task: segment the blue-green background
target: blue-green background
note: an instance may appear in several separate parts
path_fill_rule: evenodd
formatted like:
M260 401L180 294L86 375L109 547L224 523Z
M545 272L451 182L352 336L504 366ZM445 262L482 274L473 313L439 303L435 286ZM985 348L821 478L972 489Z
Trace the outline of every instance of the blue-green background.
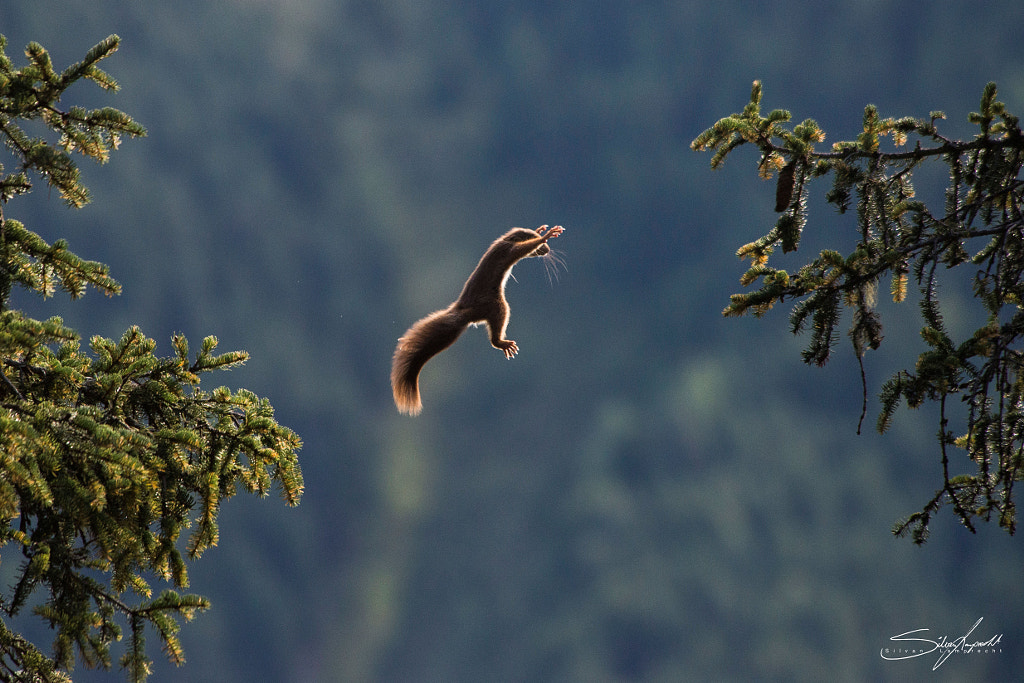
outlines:
M720 317L744 267L733 253L773 224L774 185L757 180L753 151L741 150L717 173L688 143L716 120L745 106L753 79L764 81L766 110L779 107L819 121L831 142L857 136L864 104L875 103L883 115L949 114L943 132L965 138L984 83L994 79L1011 111L1024 114L1024 5L1018 1L483 2L420 0L30 1L0 5L0 29L16 62L31 39L46 45L60 68L112 32L124 45L104 66L123 86L116 96L78 85L65 102L116 106L148 126L148 139L126 142L107 166L82 166L95 202L75 213L44 187L4 208L50 241L64 236L79 255L109 264L125 293L111 300L90 292L82 302L20 296L16 302L38 318L58 314L84 335L117 336L136 323L169 355L172 332L219 336L222 350L245 349L253 354L245 368L210 379L270 397L280 421L301 434L306 493L300 508L239 496L223 508L221 543L191 567L192 590L210 597L214 608L183 627L186 667L168 666L150 634L156 681L389 681L1011 680L1024 664L1020 542L991 525L973 536L944 514L923 549L890 535L891 523L924 505L941 479L934 410L902 411L884 438L871 431L877 400L859 437L860 375L845 336L825 369L803 366L782 305L761 321ZM510 226L565 225L555 244L568 266L550 285L539 261L522 262L509 286L511 333L523 352L510 364L473 329L421 376L425 410L416 420L396 414L387 378L394 342L414 319L451 301L486 246ZM924 637L961 636L981 617L977 640L1003 633L1000 653L953 656L933 673L934 656L888 663L878 654L891 635L927 627ZM883 306L887 341L865 364L871 391L920 351L915 308ZM803 246L849 246L853 223L824 204L820 184ZM970 302L949 274L947 320L956 332L970 330ZM924 199L940 197L942 173L920 179ZM119 680L79 669L75 680Z

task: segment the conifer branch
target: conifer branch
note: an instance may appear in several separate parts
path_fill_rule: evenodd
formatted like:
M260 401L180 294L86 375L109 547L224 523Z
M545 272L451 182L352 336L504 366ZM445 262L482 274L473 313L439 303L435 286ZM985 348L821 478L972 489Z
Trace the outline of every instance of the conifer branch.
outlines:
M1015 529L1014 485L1021 478L1024 449L1024 389L1017 380L1024 344L1024 315L1019 310L1024 298L1024 137L1018 121L997 98L995 84L985 86L978 111L967 116L980 129L973 141L955 141L939 133L936 123L945 115L934 111L926 118L882 118L874 106L865 106L862 131L855 140L836 142L827 153L814 149L825 134L811 118L788 130L789 113L783 109L761 116L762 87L755 81L748 106L701 133L690 145L694 150L716 150L710 164L716 169L730 152L747 142L759 148L758 173L765 180L778 171L775 211L783 213L766 235L740 248L737 255L753 262L740 281L744 288L760 282L758 290L733 295L724 315L733 316L750 312L759 317L786 298L795 300L790 320L792 332L801 332L811 320L811 338L803 354L805 362L822 365L828 360L843 307L853 309L849 336L860 366L864 398L858 432L866 409L865 352L882 344L882 325L874 301L878 280L890 275L892 301L903 303L911 272L921 292L922 339L926 346L912 369L898 372L881 386L878 431L886 432L901 402L914 409L931 400L939 403L939 437L943 479L939 492L919 511L893 527L897 536L910 532L916 544L925 541L931 516L947 504L965 527L974 532L974 519L988 520L997 511L999 524L1012 534ZM834 181L825 197L842 215L856 199L857 244L848 257L828 248L793 274L768 265L776 248L795 252L807 220L806 197L812 182L831 173ZM972 276L975 295L988 321L958 346L945 330L936 286L940 263L944 272L966 264L976 268ZM950 183L943 212L934 213L916 199L911 177L919 166L939 160L950 167ZM945 411L947 397L958 393L970 407L961 437L950 433ZM950 446L960 450L977 469L977 474L950 476ZM917 136L913 149L905 151L880 151L880 139L888 135L899 148Z
M0 165L0 512L7 521L0 544L17 548L25 558L12 586L0 595L0 607L9 618L30 610L49 624L55 633L52 659L0 622L0 679L63 681L76 659L89 666L111 667L111 651L126 624L131 636L121 662L131 681L144 681L152 666L145 650L145 628L155 629L171 662L185 662L178 634L181 624L209 606L207 599L166 589L155 599L145 574L178 589L188 586L188 570L178 545L183 541L193 559L218 542L217 512L240 487L263 496L276 484L289 505L299 504L304 482L296 454L302 444L296 434L276 422L269 401L243 389L204 391L199 384L204 373L236 367L249 357L243 350L214 355L217 339L208 335L190 363L188 342L181 334L172 337L173 356L157 357L156 344L133 325L117 340L94 336L83 350L79 335L55 317L40 322L7 307L13 285L50 297L58 288L77 299L91 286L110 296L121 291L105 265L77 257L62 238L51 244L3 212L8 201L31 190L33 176L44 177L75 208L89 199L73 154L105 162L124 137L143 137L145 129L119 110L59 106L66 88L84 78L112 91L118 84L96 64L116 51L120 39L113 35L92 48L82 61L58 73L44 47L33 42L25 49L29 64L18 69L3 52L7 41L0 35L0 138L16 160L17 172L5 174ZM28 136L18 122L37 119L55 139Z

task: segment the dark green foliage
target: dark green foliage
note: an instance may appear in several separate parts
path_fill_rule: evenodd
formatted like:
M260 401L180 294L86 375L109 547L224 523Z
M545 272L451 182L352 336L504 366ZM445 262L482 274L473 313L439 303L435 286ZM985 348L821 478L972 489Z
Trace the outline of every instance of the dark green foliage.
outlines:
M953 141L940 134L935 123L945 115L933 111L928 118L882 118L873 104L864 108L863 129L855 141L836 142L828 152L817 152L812 144L824 140L824 134L811 119L787 131L788 113L760 115L761 87L757 81L744 111L721 120L692 141L693 150L715 150L711 167L718 167L730 151L747 142L760 149L759 173L766 178L779 169L775 209L784 213L767 235L740 248L738 255L753 262L741 281L745 287L761 279L758 291L733 295L724 315L763 314L780 300L797 299L790 319L793 332L802 332L812 320L810 340L803 354L805 362L823 365L829 358L844 305L853 311L849 334L858 360L882 343L882 322L876 310L877 284L885 276L891 279L890 292L895 303L904 302L911 273L921 291L922 337L926 345L912 370L898 371L882 388L878 431L887 430L901 401L914 409L929 401L938 402L943 481L933 500L893 529L899 536L909 532L918 544L926 539L931 516L947 504L972 532L975 521L995 518L1011 535L1015 530L1014 486L1024 477L1024 365L1020 359L1024 336L1024 220L1022 216L1024 140L1019 122L996 98L995 84L985 86L979 110L968 117L980 130L972 141ZM792 276L766 265L777 245L785 252L796 250L805 221L809 181L832 173L833 183L825 198L843 214L856 201L858 241L848 257L826 249ZM958 345L945 328L937 292L937 273L966 266L985 323ZM950 180L942 213L937 215L915 197L912 174L920 165L939 161L949 166ZM956 395L967 407L965 422L955 431L949 429L946 405ZM951 476L950 459L954 451L976 472ZM881 138L891 135L894 151L881 151ZM916 138L912 149L903 151L912 135Z
M14 584L0 598L0 611L11 618L28 607L56 631L51 659L0 621L0 679L31 674L33 680L69 680L59 671L72 669L76 655L88 666L111 667L111 647L128 627L127 649L119 661L132 681L145 680L151 666L145 650L145 628L155 629L171 662L185 661L178 638L179 622L209 607L206 598L164 590L154 599L152 581L167 582L177 589L189 586L184 552L194 559L218 541L217 516L221 503L241 489L263 496L277 483L288 505L297 505L304 485L295 452L302 446L296 434L276 423L270 403L245 390L200 390L201 374L240 365L248 358L245 352L215 353L217 338L206 337L192 359L186 338L175 334L171 357L155 356L156 343L133 326L118 341L94 336L83 351L77 334L56 318L38 322L7 306L14 285L48 296L60 289L77 299L90 285L110 296L121 289L104 265L80 259L62 239L51 245L6 214L8 201L32 188L31 177L43 176L74 207L88 201L72 152L103 162L124 136L144 136L145 130L124 113L111 109L58 108L62 93L75 81L87 78L112 91L117 84L95 65L118 47L113 35L89 51L84 60L57 74L44 48L33 43L26 48L29 65L17 70L0 49L0 132L17 161L17 172L0 176L0 514L8 522L0 533L5 556L19 551L24 559ZM15 121L39 119L59 138L56 147L43 138L30 138Z

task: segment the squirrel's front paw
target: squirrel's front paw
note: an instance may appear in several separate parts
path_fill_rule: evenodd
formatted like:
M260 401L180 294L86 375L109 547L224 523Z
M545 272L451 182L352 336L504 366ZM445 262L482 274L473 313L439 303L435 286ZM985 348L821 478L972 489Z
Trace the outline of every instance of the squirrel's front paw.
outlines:
M557 236L564 232L564 228L559 225L552 227L549 232L547 225L541 225L536 231L538 234L543 236L546 231L549 233L545 236L550 239Z

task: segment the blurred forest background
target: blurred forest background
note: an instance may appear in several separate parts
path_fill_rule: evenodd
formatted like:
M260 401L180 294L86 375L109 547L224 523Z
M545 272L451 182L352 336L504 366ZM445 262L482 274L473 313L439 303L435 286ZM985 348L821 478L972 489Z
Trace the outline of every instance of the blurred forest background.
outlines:
M757 180L754 151L713 173L688 144L703 129L746 104L754 78L765 83L764 111L779 107L819 121L831 142L856 137L867 102L889 117L947 111L944 134L965 138L985 82L996 81L1011 113L1024 114L1024 5L1019 0L911 2L609 2L378 0L181 0L172 3L68 0L2 3L0 28L18 65L25 43L42 42L61 69L112 32L124 45L104 66L123 86L116 96L82 85L78 101L125 110L149 129L149 138L127 142L106 167L82 167L95 201L76 213L43 188L5 210L50 241L65 236L78 255L106 263L125 289L121 297L14 301L36 317L61 316L82 334L116 337L135 322L170 355L170 334L218 335L221 349L251 351L246 367L213 380L269 396L281 422L300 433L307 492L296 510L276 500L232 499L221 514L221 543L190 569L193 591L210 597L213 608L182 629L188 665L175 670L150 643L158 681L567 681L1012 679L1024 664L1024 549L992 523L974 537L944 513L924 548L890 536L891 524L925 504L941 480L933 411L900 412L891 433L855 435L861 400L859 371L845 338L825 369L804 367L783 306L760 321L719 316L745 267L733 253L773 224L774 184ZM555 244L568 268L550 285L539 261L522 262L509 286L511 333L523 352L510 364L474 329L423 372L424 413L415 420L397 415L387 377L395 341L413 320L451 301L487 245L509 226L565 225ZM979 641L1003 633L1001 653L953 656L934 672L935 656L888 663L878 655L891 636L917 628L956 639L980 618ZM886 343L866 358L872 426L881 382L920 353L917 312L912 304L885 307ZM821 183L802 247L810 253L841 240L854 223L825 206ZM942 174L918 187L927 201L941 196ZM29 616L21 626L49 643L48 633ZM77 669L75 681L121 680ZM955 330L958 307L943 311Z

